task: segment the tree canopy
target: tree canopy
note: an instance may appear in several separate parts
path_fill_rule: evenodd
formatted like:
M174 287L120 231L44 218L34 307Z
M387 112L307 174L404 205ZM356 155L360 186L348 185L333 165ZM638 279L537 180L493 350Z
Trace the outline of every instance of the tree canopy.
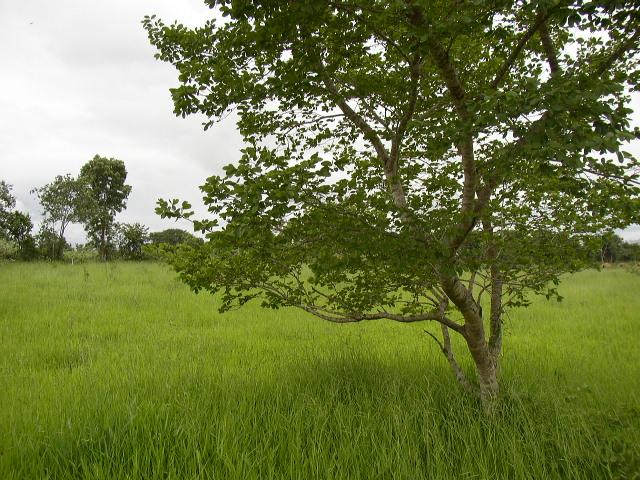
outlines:
M215 14L200 27L193 29L148 17L143 21L160 60L172 63L179 72L179 86L171 90L176 115L204 114L206 129L234 111L246 145L238 162L225 167L224 174L210 177L201 188L212 217L194 221L195 228L207 234L207 244L177 254L173 264L193 290L223 291L224 310L259 297L266 307L296 306L332 322L350 322L385 318L405 322L433 320L442 324L441 347L458 378L469 386L452 353L449 330L463 335L476 366L482 399L494 399L498 391L496 374L502 342L502 315L505 308L526 304L527 290L554 296L560 275L583 266L594 240L605 229L640 221L638 162L625 148L639 133L631 123L630 93L638 90L639 1L515 1L511 0L435 1L418 0L206 1ZM161 200L158 210L163 216L193 218L189 202ZM490 305L483 313L483 297Z
M197 243L199 238L182 229L173 228L161 231L149 233L150 242L154 244L160 244L162 243L170 245L177 245L185 243Z

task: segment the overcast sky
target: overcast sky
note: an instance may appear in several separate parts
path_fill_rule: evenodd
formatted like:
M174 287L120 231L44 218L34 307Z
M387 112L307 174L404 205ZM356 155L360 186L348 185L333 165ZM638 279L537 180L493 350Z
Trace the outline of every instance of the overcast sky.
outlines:
M174 221L162 220L153 213L157 198L179 198L197 201L200 197L197 187L210 175L220 172L223 165L239 158L240 139L232 118L204 133L200 118L175 118L169 88L178 85L174 67L154 59L155 50L150 44L140 23L145 14L155 14L167 21L177 20L188 25L201 25L211 14L201 0L0 0L0 178L13 185L19 208L30 212L35 221L41 217L37 200L30 190L50 182L58 174L77 174L82 166L96 154L124 160L128 171L128 183L133 187L126 210L118 215L118 222L142 222L154 230L175 227ZM84 241L82 226L75 225L67 237L72 243Z
M36 222L41 218L39 204L29 190L48 183L58 174L77 174L82 166L96 154L124 160L128 171L128 182L133 188L126 211L118 215L118 222L142 222L153 230L175 227L175 222L162 220L153 213L157 198L177 198L191 200L195 205L200 197L197 187L210 175L221 172L221 166L238 159L242 143L232 117L204 133L199 118L175 118L168 89L177 85L176 73L172 66L154 60L155 50L149 43L140 22L146 14L156 14L167 22L175 20L190 26L201 25L211 14L202 0L0 0L0 178L13 185L19 209L28 211ZM70 228L68 239L71 243L84 242L82 227L75 225ZM634 227L623 234L626 239L640 239L640 227Z

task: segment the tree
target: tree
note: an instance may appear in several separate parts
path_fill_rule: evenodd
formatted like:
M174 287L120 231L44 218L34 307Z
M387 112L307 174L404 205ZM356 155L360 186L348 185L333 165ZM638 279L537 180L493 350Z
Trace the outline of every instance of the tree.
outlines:
M142 260L145 256L143 251L143 247L149 240L148 228L140 223L135 223L131 224L119 224L117 227L117 238L118 250L122 258L129 260Z
M6 225L9 240L15 242L18 248L18 258L25 260L30 260L35 258L37 253L35 246L35 241L31 233L33 225L29 214L18 211L13 211L8 215Z
M489 409L497 398L504 309L527 305L527 291L558 297L556 286L561 274L586 266L594 238L607 227L618 228L639 220L638 162L623 146L639 134L630 124L629 91L638 88L638 44L640 29L637 1L508 1L430 2L422 0L207 1L221 17L194 29L148 17L143 22L159 59L175 65L181 85L171 90L176 115L205 114L205 129L234 110L246 145L237 164L225 166L223 175L209 177L201 189L212 218L194 221L194 228L207 234L208 243L174 256L174 266L193 290L223 291L223 310L260 298L265 307L295 306L326 320L339 323L386 319L402 322L433 321L441 326L440 346L456 377L467 389L474 389L455 358L450 339L451 331L463 337L475 365L480 397ZM192 218L189 202L160 200L158 210L163 217Z
M597 252L597 258L602 264L609 263L633 261L637 261L638 258L639 246L626 242L618 235L612 231L608 231L601 236L600 241L599 248Z
M98 249L101 260L106 261L110 256L113 245L115 215L124 209L131 187L125 184L127 173L124 163L120 160L96 156L81 168L80 175L78 179L81 184L82 195L79 200L78 216L84 224L88 236Z
M0 181L0 238L15 245L16 257L23 260L29 260L34 258L36 254L35 243L31 233L33 225L29 214L14 210L16 203L15 198L11 192L12 186L8 184L4 181Z
M43 222L35 238L36 247L40 256L52 260L59 260L63 259L65 250L69 250L71 247L64 237L60 237L58 232L48 222Z
M37 194L44 211L44 222L52 228L56 233L57 237L57 241L50 245L51 250L46 251L46 255L53 259L59 260L62 259L64 247L66 243L64 236L65 231L68 225L72 222L78 221L79 201L81 197L81 182L68 174L64 176L57 176L53 182L42 187L32 190Z
M157 232L152 232L149 236L150 242L153 244L160 244L162 243L174 246L185 243L198 243L199 239L194 235L184 230L175 228L173 229L167 229Z

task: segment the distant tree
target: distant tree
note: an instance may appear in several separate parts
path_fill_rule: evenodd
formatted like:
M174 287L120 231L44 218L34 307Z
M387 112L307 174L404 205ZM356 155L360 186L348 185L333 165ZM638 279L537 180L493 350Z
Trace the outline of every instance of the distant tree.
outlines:
M148 228L140 223L135 223L131 224L117 224L117 241L118 251L122 258L129 260L141 260L145 258L143 247L149 240Z
M33 259L36 255L35 243L31 233L33 225L29 214L14 210L16 203L15 198L11 192L12 186L8 184L4 181L0 181L0 238L4 240L6 245L14 244L16 251L16 258L26 260Z
M613 263L620 259L624 249L624 242L622 238L613 232L611 231L603 234L599 253L599 259L603 264L608 263Z
M176 66L179 84L171 91L176 115L204 114L207 128L234 111L246 145L238 162L226 166L222 175L209 177L201 189L210 216L194 221L194 228L207 234L206 244L177 254L174 266L193 289L221 292L223 311L258 297L266 308L294 306L328 321L340 323L387 319L403 322L432 321L440 324L439 344L456 377L468 389L472 389L454 355L450 334L458 335L474 362L478 391L486 407L497 398L505 309L527 304L528 291L556 297L560 275L588 264L584 244L603 230L640 222L639 162L625 146L639 134L632 123L629 92L640 88L640 20L638 1L515 1L230 0L206 0L218 16L195 29L147 17L143 23L160 59ZM157 211L165 217L194 219L189 203L162 200Z
M640 245L626 242L618 235L611 231L609 231L602 235L600 246L598 253L598 259L603 263L610 263L636 261L640 258Z
M194 235L184 230L175 228L173 229L168 229L157 232L152 232L149 236L150 242L153 244L158 244L162 243L170 245L177 245L185 243L193 242L197 243L200 239Z
M0 238L0 260L16 260L18 257L18 247L15 243L4 238Z
M71 248L71 247L64 237L61 238L58 231L53 228L50 224L43 222L40 226L39 230L35 237L36 248L40 257L52 260L60 260L65 251Z
M61 260L66 242L64 236L67 226L72 222L78 221L79 203L82 192L82 183L68 174L64 176L56 176L53 182L42 187L33 190L37 195L44 210L44 223L50 226L52 230L56 232L57 240L54 244L52 249L47 251L47 256L52 259Z
M14 241L18 247L18 258L25 260L30 260L35 258L37 254L35 246L35 241L32 235L33 224L29 214L17 211L12 211L8 216L6 226L9 240Z
M6 240L7 240L9 236L7 231L9 216L15 206L15 198L11 192L12 186L8 184L3 180L0 183L0 236Z
M106 261L109 257L113 248L115 215L124 209L131 187L125 183L128 174L123 161L115 159L96 156L82 167L78 179L81 183L82 194L79 199L77 212L80 221L84 223L85 229L91 241L98 249L101 260Z

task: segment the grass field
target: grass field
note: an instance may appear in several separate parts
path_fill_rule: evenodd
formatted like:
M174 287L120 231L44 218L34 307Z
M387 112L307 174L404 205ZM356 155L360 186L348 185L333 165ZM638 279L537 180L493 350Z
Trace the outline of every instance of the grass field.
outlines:
M512 312L507 321L502 377L503 401L494 418L486 418L476 404L461 393L434 342L423 333L424 324L406 325L384 322L350 325L329 324L295 310L265 311L254 305L223 315L217 313L215 297L194 294L175 279L175 274L160 264L108 264L104 265L1 264L0 272L0 478L188 479L192 478L399 479L640 478L640 277L617 269L585 272L568 278L561 287L562 304L538 298L530 308Z

